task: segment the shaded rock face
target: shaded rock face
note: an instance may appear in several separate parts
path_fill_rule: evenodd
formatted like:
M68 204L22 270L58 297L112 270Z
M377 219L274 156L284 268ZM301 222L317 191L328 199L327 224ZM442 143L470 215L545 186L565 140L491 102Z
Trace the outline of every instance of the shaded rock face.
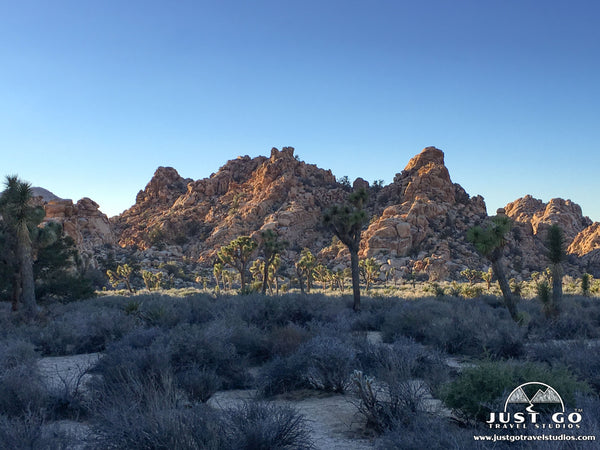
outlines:
M142 250L173 244L180 245L182 254L193 258L202 263L211 263L220 247L240 235L258 236L261 230L272 229L291 244L288 251L291 257L303 247L317 248L325 245L326 237L320 224L323 210L332 204L341 202L345 194L331 172L297 160L292 147L285 147L280 151L274 147L269 158L260 156L255 158L244 156L228 162L219 171L208 178L195 181L179 179L174 169L170 169L169 185L163 185L165 180L155 176L143 192L164 192L163 198L168 199L169 205L160 204L149 195L139 195L135 205L120 216L112 219L120 235L119 244L123 246L135 245ZM181 187L186 180L186 188Z
M103 250L116 244L116 238L111 225L107 216L100 211L97 203L86 197L73 204L73 200L57 199L43 204L45 211L44 224L51 221L61 224L66 235L70 236L75 242L85 268L98 268L98 257L105 257Z

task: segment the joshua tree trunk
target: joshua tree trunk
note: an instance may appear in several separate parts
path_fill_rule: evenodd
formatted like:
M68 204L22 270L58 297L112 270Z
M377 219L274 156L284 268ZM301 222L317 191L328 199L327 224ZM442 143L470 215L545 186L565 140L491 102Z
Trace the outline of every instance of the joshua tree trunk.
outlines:
M30 318L35 315L37 307L35 295L35 286L33 268L31 241L27 225L24 221L19 227L18 232L17 255L21 277L21 292L23 305L26 313Z
M562 284L562 278L563 274L561 262L556 264L552 264L552 291L553 309L554 314L558 314L560 310L563 291Z
M268 284L268 277L269 267L271 263L269 260L266 260L264 266L263 274L262 293L265 296Z
M358 250L354 250L349 248L351 259L351 267L352 283L354 303L353 304L353 310L357 312L360 311L360 288L359 269L359 265Z
M492 264L492 268L495 274L497 279L504 298L505 304L507 308L512 319L516 322L519 320L516 302L514 298L505 274L504 269L501 262L501 258L495 258L491 260Z
M240 278L241 292L244 293L245 291L245 267L244 265L240 271Z
M299 269L297 269L297 273L298 281L300 286L301 294L304 295L305 293L303 282L302 271Z
M12 307L12 311L18 311L18 304L21 293L21 276L20 271L15 271L12 281L12 297L11 301Z

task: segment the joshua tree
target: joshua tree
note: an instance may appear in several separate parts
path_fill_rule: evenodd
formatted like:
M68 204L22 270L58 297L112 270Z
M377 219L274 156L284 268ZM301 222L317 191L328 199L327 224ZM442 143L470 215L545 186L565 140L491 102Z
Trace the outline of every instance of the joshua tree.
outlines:
M381 266L373 257L359 261L359 269L361 270L366 286L366 291L368 291L372 283L376 280L380 273Z
M582 295L587 296L589 295L590 285L590 280L591 276L587 273L583 273L581 277L581 287Z
M559 225L553 223L548 230L546 242L548 249L548 258L551 264L552 294L552 305L551 309L554 315L558 314L562 297L562 279L563 275L562 262L566 257L564 246L565 241L563 232Z
M6 255L13 258L15 268L12 275L13 283L13 292L12 296L13 310L17 307L18 302L23 302L25 313L30 317L36 314L37 308L33 267L33 251L31 235L44 217L44 208L35 207L30 204L32 197L31 185L18 179L18 176L6 176L6 189L0 197L0 214L4 222Z
M480 271L472 269L466 269L460 272L461 277L462 276L468 280L470 286L473 286L478 280L482 279L484 273Z
M265 294L269 280L269 273L274 262L279 253L289 244L284 241L280 241L276 232L269 229L261 232L262 241L262 246L265 262L263 269L263 276L262 293Z
M113 287L117 287L121 283L125 283L126 287L130 293L134 293L135 291L132 287L130 282L130 278L133 273L133 267L128 264L124 264L117 267L116 271L107 270L107 275L109 278L109 282Z
M491 218L489 223L486 227L476 226L468 230L467 235L467 240L473 244L479 253L488 259L491 263L492 269L497 279L504 298L505 305L514 321L519 322L520 318L517 310L516 301L511 291L510 286L507 280L502 262L503 249L506 244L506 234L510 231L512 224L510 219L505 214L500 214Z
M331 279L332 272L323 264L318 264L314 269L315 279L320 282L323 290L327 290L327 284Z
M155 289L156 290L160 289L163 273L161 272L154 273L147 270L142 270L141 272L142 278L147 289L151 290Z
M310 292L312 285L313 272L317 264L316 258L313 255L308 248L304 248L301 252L300 258L295 265L298 278L302 294L304 293L303 280L306 279L306 291Z
M213 267L213 274L216 282L217 290L220 288L219 285L219 281L222 280L223 266L224 265L220 262L215 262L214 266ZM225 289L224 280L223 282L223 289Z
M216 254L223 264L229 265L237 270L240 274L241 292L246 293L245 289L246 273L249 262L258 244L253 239L248 236L240 236L232 241L227 245L222 247Z
M493 272L491 267L490 267L487 272L481 272L481 278L486 282L486 286L488 292L489 291L491 287L491 283L493 278Z
M363 187L349 195L347 204L339 205L334 205L325 212L324 217L324 223L329 226L342 243L346 245L349 251L351 259L351 268L353 292L354 301L353 308L356 312L360 310L360 279L358 254L360 243L362 227L368 222L368 216L364 208L368 195L367 191Z

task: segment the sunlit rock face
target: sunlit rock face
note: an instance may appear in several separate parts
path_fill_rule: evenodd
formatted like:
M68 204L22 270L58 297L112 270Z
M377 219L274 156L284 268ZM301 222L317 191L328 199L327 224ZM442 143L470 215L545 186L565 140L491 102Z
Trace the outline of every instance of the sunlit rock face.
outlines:
M480 256L466 239L467 229L484 222L487 217L485 202L481 196L470 196L459 184L453 183L444 161L444 152L434 147L428 147L412 158L388 186L371 185L359 177L351 185L338 183L332 172L298 160L291 146L280 149L273 148L269 156L241 156L228 162L208 178L197 180L182 178L174 168L160 167L130 209L111 219L112 230L120 247L137 251L136 255L146 261L176 259L191 261L209 267L214 261L218 249L240 235L249 235L259 239L261 230L273 229L290 244L282 256L291 266L302 248L307 247L331 268L343 268L349 264L349 255L344 246L332 239L332 234L322 223L323 212L332 205L343 202L353 189L367 189L370 194L367 209L371 219L363 232L360 257L375 257L383 266L384 271L393 269L400 273L418 269L431 280L457 276L466 267L487 270L489 262ZM581 214L581 208L570 200L552 199L548 203L526 196L507 205L504 211L515 223L506 247L506 262L510 277L523 278L546 267L544 241L545 231L550 224L559 223L564 229L572 257L566 270L579 271L582 256L593 253L597 247L597 228L589 229L592 222Z

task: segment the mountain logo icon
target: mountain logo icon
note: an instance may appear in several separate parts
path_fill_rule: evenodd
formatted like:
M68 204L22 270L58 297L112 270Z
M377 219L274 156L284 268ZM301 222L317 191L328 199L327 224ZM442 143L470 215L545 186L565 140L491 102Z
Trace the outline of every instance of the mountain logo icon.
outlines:
M510 393L505 402L504 411L506 412L509 404L528 404L527 411L532 412L533 406L537 404L555 404L560 405L561 411L564 412L564 403L561 397L554 388L544 383L538 382L529 382L521 385L516 388ZM527 392L531 393L528 397Z

